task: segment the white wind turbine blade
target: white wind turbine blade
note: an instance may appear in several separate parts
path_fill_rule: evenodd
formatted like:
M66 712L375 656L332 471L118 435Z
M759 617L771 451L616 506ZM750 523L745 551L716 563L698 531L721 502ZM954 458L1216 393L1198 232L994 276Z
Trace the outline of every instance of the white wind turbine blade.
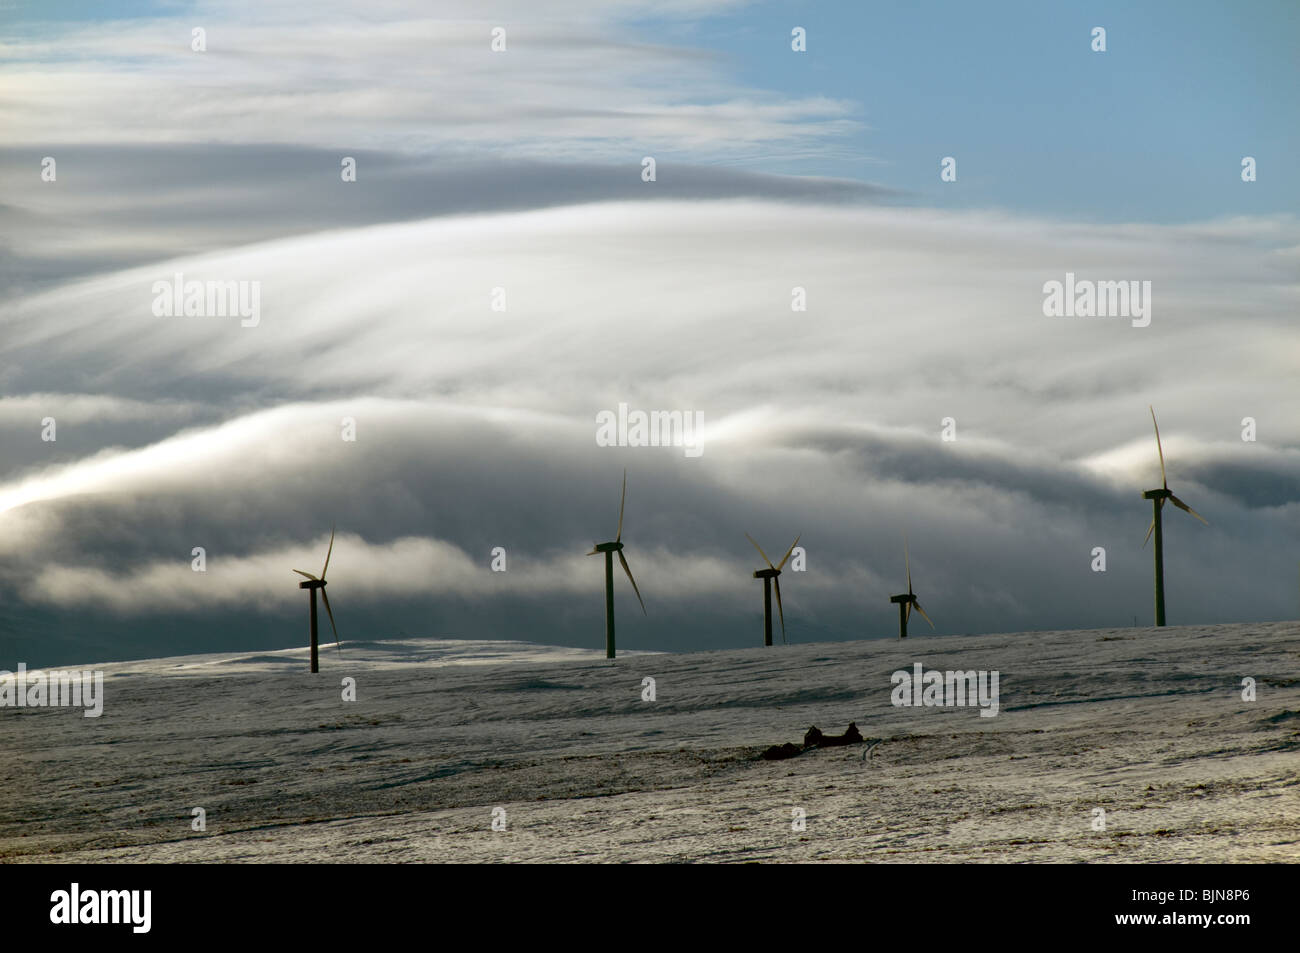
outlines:
M1172 503L1179 508L1187 512L1199 520L1206 525L1208 525L1208 521L1193 509L1178 498L1177 496L1171 495L1169 498Z
M329 618L336 642L336 648L341 656L341 641L339 638L332 611L325 588L321 587L320 592L326 612Z
M1153 408L1149 404L1149 408L1153 420L1153 424L1157 441L1160 463L1162 479L1162 484L1165 489L1168 489L1164 457L1157 423Z
M627 561L624 556L622 550L618 550L618 556L621 564L628 578L632 585L643 610L643 614L648 614L642 598L634 578L631 573Z
M769 568L774 569L778 568L775 567L756 541L746 532L746 537L759 552L762 557L767 564Z
M932 621L919 604L919 601L915 601L909 605L914 605L917 611L930 625L932 629L934 629L934 625Z
M779 570L783 569L786 563L792 554L793 549L797 547L801 534L796 539L781 561L775 568Z
M621 533L623 522L626 493L626 468L623 477L622 493L620 505L620 511L616 538L616 542L621 541Z
M327 551L327 555L321 575L321 581L325 580L329 562L332 554L332 548L335 536L335 527L332 525L329 547Z
M905 534L903 539L905 552L905 564L908 588L908 593L913 595L912 582L910 571L910 559Z

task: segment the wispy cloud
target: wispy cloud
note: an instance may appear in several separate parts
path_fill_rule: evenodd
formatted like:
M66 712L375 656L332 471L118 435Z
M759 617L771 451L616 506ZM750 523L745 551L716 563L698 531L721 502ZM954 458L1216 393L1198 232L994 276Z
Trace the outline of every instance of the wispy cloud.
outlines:
M643 153L695 159L751 152L757 147L790 151L858 128L857 107L846 99L783 94L738 83L718 55L698 48L643 42L627 22L643 14L699 16L734 8L740 4L696 2L657 4L606 2L548 4L540 18L535 4L477 4L468 16L465 4L369 4L363 13L329 4L208 3L174 16L41 26L0 43L0 70L7 88L0 111L8 142L49 147L77 143L288 143L354 149L434 150L472 148L517 156L638 161ZM491 29L506 29L506 51L493 53ZM191 49L192 29L205 29L205 52Z

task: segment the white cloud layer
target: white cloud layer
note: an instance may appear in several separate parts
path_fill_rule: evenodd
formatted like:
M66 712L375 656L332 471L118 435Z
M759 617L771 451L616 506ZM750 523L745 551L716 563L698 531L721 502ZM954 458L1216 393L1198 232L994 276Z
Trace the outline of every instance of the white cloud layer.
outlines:
M0 473L0 573L30 604L74 612L99 604L117 613L298 611L292 567L313 570L331 521L341 527L330 594L355 637L373 634L395 602L411 601L475 635L601 644L600 562L580 555L613 533L622 468L629 468L628 555L653 615L644 620L621 580L618 613L630 648L680 648L744 644L756 638L760 597L746 531L777 552L802 531L810 569L782 577L787 621L796 639L889 635L896 619L886 598L901 585L901 532L908 532L918 590L941 631L1014 630L1150 620L1150 551L1140 549L1150 510L1139 494L1160 480L1146 405L1159 411L1172 487L1210 520L1209 528L1172 512L1167 553L1171 622L1285 618L1294 614L1300 423L1291 412L1300 362L1298 225L1287 218L1177 226L1077 226L988 214L734 202L601 204L336 231L130 269L23 299L0 309L0 356L11 408L69 415L57 444L41 442L38 423L0 414L7 449ZM1153 281L1152 323L1042 316L1042 285L1064 275ZM153 316L151 285L180 271L188 278L262 281L262 323L242 329L237 318ZM705 454L690 460L677 448L597 448L594 416L618 407L704 412ZM156 402L155 435L140 439L132 421ZM489 552L500 544L510 553L510 571L491 574ZM212 553L206 577L188 570L194 545ZM1092 547L1108 548L1108 572L1089 571ZM940 441L941 418L956 418L957 441ZM1256 418L1258 442L1240 440L1242 418ZM791 312L793 287L806 288L808 312ZM340 439L343 417L356 419L357 441ZM506 311L491 310L493 288L505 288Z

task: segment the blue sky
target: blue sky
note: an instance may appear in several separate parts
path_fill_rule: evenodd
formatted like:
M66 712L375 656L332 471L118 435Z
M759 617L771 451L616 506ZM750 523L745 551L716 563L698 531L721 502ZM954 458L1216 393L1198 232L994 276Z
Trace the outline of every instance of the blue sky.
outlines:
M1048 3L1024 0L998 3L760 3L699 23L669 28L664 39L681 39L726 51L742 80L786 92L851 98L859 104L863 130L826 149L826 155L790 161L757 156L753 164L772 170L861 178L912 191L920 201L941 206L994 206L1095 220L1169 222L1300 208L1300 179L1290 171L1300 150L1300 4L1285 2ZM950 154L958 159L958 182L945 185L938 180L939 158ZM795 24L808 30L808 53L791 53L788 33ZM1240 181L1240 160L1255 155L1262 174L1249 186ZM1107 52L1090 49L1094 26L1107 28Z
M1300 142L1300 3L1272 2L1048 3L1010 0L999 3L751 3L675 17L639 17L613 28L621 40L692 48L718 54L721 70L736 84L786 97L825 97L850 104L857 128L790 148L773 142L724 156L703 154L670 138L644 142L657 155L760 171L851 178L903 190L911 203L948 207L998 208L1091 221L1181 222L1300 209L1300 184L1292 171ZM53 37L72 24L157 16L220 22L203 5L69 2L52 4L21 0L8 8L20 35ZM946 184L938 180L939 159L951 155L958 161L958 182ZM790 51L790 29L797 24L808 31L808 52ZM1248 154L1258 161L1258 182L1241 183L1240 162ZM1092 27L1107 29L1107 52L1091 50ZM690 102L693 94L685 83L672 96Z

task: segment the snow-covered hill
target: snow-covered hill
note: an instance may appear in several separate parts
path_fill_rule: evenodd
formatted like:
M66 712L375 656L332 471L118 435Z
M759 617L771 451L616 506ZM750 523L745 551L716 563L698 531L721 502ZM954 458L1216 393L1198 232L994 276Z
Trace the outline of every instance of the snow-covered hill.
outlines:
M8 756L0 823L0 857L9 861L1233 861L1300 861L1300 623L1026 633L823 644L684 654L632 654L611 663L592 651L507 643L406 640L323 647L320 675L307 674L303 651L192 657L104 665L105 708L98 720L68 709L0 708L0 745ZM924 669L997 671L999 714L981 718L979 707L894 707L891 672ZM836 734L851 721L880 745L864 760L862 746L817 750L783 762L759 759L764 747L801 738L811 724ZM206 811L206 832L191 830L194 807ZM356 679L356 701L343 701L343 678ZM1242 699L1246 678L1254 679L1256 700ZM643 700L653 677L655 701Z

